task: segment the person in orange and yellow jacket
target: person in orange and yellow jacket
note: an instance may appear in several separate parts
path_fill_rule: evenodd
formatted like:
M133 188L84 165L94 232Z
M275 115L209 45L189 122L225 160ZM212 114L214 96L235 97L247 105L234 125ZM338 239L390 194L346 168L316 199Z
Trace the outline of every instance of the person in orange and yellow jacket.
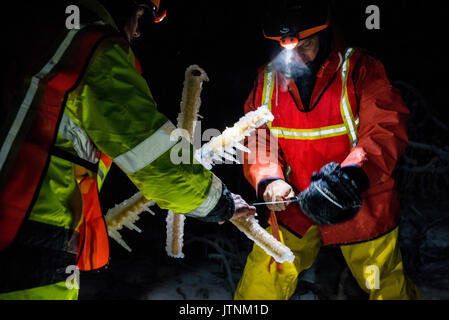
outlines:
M392 173L398 160L408 143L406 124L409 112L397 90L391 85L381 62L359 49L345 47L339 33L331 25L331 10L327 1L291 0L275 1L265 17L263 29L266 38L278 41L283 49L270 63L260 69L254 87L245 104L246 113L266 104L275 119L247 140L246 144L252 152L245 156L244 175L265 202L281 201L296 196L298 201L288 204L275 204L267 205L277 223L270 223L273 234L277 234L296 255L293 263L286 262L276 268L269 257L256 245L248 257L244 271L235 293L235 299L289 299L295 291L299 274L312 266L321 246L339 246L348 266L361 288L369 294L370 299L415 299L420 297L417 287L406 277L398 244L399 200Z
M8 81L2 87L2 113L7 115L1 119L0 174L0 299L78 299L79 283L72 282L76 268L82 271L100 270L109 263L109 246L107 229L100 207L98 191L113 161L125 173L146 199L155 201L160 207L208 222L222 222L239 215L254 214L256 208L251 208L238 196L231 193L219 178L199 164L175 164L171 156L180 139L172 139L171 134L176 128L157 108L147 83L140 73L140 65L131 48L132 40L139 37L142 19L158 22L165 16L159 5L159 0L130 0L112 1L78 0L53 2L40 1L34 5L19 3L16 11L11 9L10 41L5 41L11 49L10 62L4 69ZM72 27L64 21L70 8L80 10L80 25ZM22 12L22 24L17 29L16 12ZM188 150L193 155L193 145L187 144Z

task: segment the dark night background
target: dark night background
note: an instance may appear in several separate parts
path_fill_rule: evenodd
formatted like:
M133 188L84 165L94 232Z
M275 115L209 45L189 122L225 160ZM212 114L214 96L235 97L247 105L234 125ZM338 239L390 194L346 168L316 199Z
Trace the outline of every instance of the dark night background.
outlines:
M364 48L383 62L391 81L400 84L412 113L409 128L410 139L431 147L427 149L409 149L405 160L401 163L404 169L398 171L398 184L402 188L403 208L401 243L407 272L423 291L425 299L449 299L449 259L449 208L447 196L449 189L449 138L447 102L449 63L445 44L449 39L449 6L440 1L372 0L335 0L333 3L337 19L349 45ZM276 44L263 38L260 25L263 1L160 0L168 10L168 18L162 23L144 28L142 38L135 42L135 52L143 67L143 73L161 112L165 114L175 123L179 110L185 69L195 63L206 71L211 81L203 84L200 114L204 117L201 129L215 128L221 131L233 125L243 114L243 105L251 90L257 68L267 62ZM252 243L229 223L222 226L200 222L193 219L186 219L184 259L170 259L165 252L165 211L155 208L156 216L144 212L137 225L143 230L142 234L126 230L120 231L124 239L134 250L130 254L111 240L111 259L108 267L98 272L82 273L80 299L231 299ZM360 290L348 271L338 248L323 248L313 269L302 276L294 299L366 299L366 294ZM117 168L113 167L101 193L102 205L105 210L132 196L137 190ZM216 165L213 170L234 193L239 193L249 202L255 200L254 192L245 179L240 165ZM373 4L380 8L381 20L380 30L366 30L366 7ZM264 224L263 213L259 212L260 221Z

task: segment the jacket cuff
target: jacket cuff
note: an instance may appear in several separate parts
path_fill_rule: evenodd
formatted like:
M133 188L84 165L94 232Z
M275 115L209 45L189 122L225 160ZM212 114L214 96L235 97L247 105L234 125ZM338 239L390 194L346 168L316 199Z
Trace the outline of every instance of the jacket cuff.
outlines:
M341 170L345 173L354 181L357 186L357 188L361 193L367 190L370 186L370 182L368 177L364 170L358 165L350 165L342 167L341 166Z
M206 198L200 206L193 210L184 215L191 217L198 218L206 217L216 206L222 196L223 192L223 185L221 181L216 175L212 174L212 182L210 187L209 192Z
M215 207L211 210L207 216L203 217L196 217L198 220L206 222L215 222L226 221L230 219L233 215L235 211L235 206L233 198L231 193L228 189L225 184L222 184L222 194Z

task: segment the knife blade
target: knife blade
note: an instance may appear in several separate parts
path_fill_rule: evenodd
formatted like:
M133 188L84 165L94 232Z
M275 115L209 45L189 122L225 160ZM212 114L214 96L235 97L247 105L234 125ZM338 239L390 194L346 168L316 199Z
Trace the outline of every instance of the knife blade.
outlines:
M292 198L289 198L285 200L281 201L266 202L254 203L250 204L250 206L259 206L263 205L278 204L283 204L297 202L298 200L297 196Z

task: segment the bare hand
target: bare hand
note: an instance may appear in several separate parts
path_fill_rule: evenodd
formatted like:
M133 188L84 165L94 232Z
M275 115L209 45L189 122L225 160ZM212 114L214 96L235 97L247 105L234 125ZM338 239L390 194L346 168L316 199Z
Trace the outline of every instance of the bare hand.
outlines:
M265 191L263 195L264 201L267 202L282 201L288 198L295 196L294 192L292 188L289 184L282 180L274 180L267 185ZM268 209L274 211L283 211L286 209L288 204L270 204L272 205L267 205Z
M248 217L255 214L256 213L256 209L254 206L250 206L240 195L232 194L235 206L235 210L233 215L231 219L237 219L243 217ZM223 221L222 221L218 223L223 225L224 221Z

